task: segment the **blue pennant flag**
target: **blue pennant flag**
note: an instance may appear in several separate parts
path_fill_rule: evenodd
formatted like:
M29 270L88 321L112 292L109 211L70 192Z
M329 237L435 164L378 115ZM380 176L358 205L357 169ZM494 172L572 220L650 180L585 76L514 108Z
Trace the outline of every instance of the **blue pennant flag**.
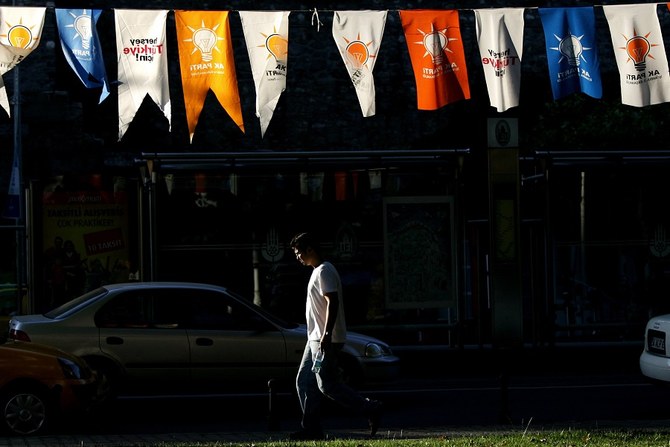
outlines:
M547 59L553 95L555 100L580 91L596 99L602 98L602 86L596 38L595 18L593 7L571 7L567 8L538 8L544 30L546 43Z
M61 45L66 59L84 85L88 88L102 88L100 103L109 95L106 72L96 25L102 10L70 9L55 9Z

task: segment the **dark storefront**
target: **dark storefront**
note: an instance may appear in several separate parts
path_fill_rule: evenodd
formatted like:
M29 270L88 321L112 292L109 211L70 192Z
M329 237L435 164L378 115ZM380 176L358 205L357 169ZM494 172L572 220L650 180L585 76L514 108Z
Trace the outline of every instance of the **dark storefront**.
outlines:
M441 335L432 342L447 343L448 330L457 323L461 270L460 252L459 167L468 150L443 151L318 153L302 152L297 159L286 154L247 158L242 154L213 163L211 154L204 155L211 162L205 163L196 156L147 156L154 166L155 183L145 193L155 205L155 233L151 239L155 241L155 279L179 279L219 283L234 289L274 312L294 320L304 319L304 289L309 272L297 263L287 243L296 232L309 231L318 235L332 260L337 263L345 286L348 325L374 332L398 333L398 340L408 337L417 342L417 334L404 334L403 324L442 328Z
M670 311L667 294L670 284L668 257L670 250L666 234L670 220L667 203L668 199L667 153L663 151L603 151L553 152L539 151L537 155L549 163L546 181L548 185L548 227L552 241L554 281L553 286L553 311L557 338L585 340L622 340L639 339L650 316Z
M267 158L223 160L203 164L199 157L147 155L137 160L139 178L92 176L75 183L59 178L60 184L33 185L32 241L41 241L32 250L43 255L33 258L35 286L30 296L35 310L43 310L68 296L54 294L52 247L55 238L73 242L80 261L76 290L65 282L61 294L80 292L101 283L140 279L200 281L226 285L271 311L297 321L302 318L304 287L309 272L297 263L286 244L295 231L316 231L341 272L345 286L348 322L357 330L385 337L389 342L487 346L496 344L496 317L494 239L486 212L487 193L466 187L474 157L466 150L432 152L405 158L337 161L318 153L298 165L287 157ZM520 175L518 239L520 291L518 313L508 313L524 344L542 346L557 342L608 342L640 340L648 316L670 310L665 293L668 283L667 208L664 204L668 180L658 159L609 156L594 161L538 151L535 156L521 161L522 171L539 164L547 170L535 175Z
M99 91L85 91L62 57L51 7L40 47L21 64L21 92L14 81L18 68L3 77L9 93L28 98L10 120L0 120L1 135L22 137L26 194L26 226L8 216L2 220L0 270L2 317L15 312L39 312L97 284L130 280L186 280L225 284L266 308L293 319L302 319L306 274L285 245L295 231L317 231L346 284L347 319L351 327L397 344L416 343L482 347L513 344L545 346L555 343L641 341L648 316L668 311L670 224L667 203L667 103L638 109L622 105L609 41L600 40L605 90L602 101L577 95L555 102L551 97L537 8L528 8L520 106L499 114L488 102L471 10L464 8L460 23L466 46L472 98L433 111L417 110L415 83L397 11L409 5L389 1L390 14L375 70L377 115L363 118L330 32L332 11L321 12L321 31L315 29L311 5L265 4L273 9L292 7L290 75L273 119L263 137L254 110L255 90L238 15L231 13L231 26L246 133L242 133L210 93L191 142L186 125L172 14L168 19L173 126L148 98L119 142L115 96L99 105ZM486 143L489 119L518 120L518 146L492 148ZM113 10L104 10L99 23L109 73L114 73ZM13 161L9 150L0 153L2 195L8 189ZM69 240L76 263L65 268L57 257ZM414 7L445 7L434 2L418 1ZM602 12L597 9L599 30L606 33ZM344 1L342 9L361 9L361 5ZM119 1L117 6L140 7L138 3ZM612 148L629 148L625 156ZM506 2L487 2L490 8Z

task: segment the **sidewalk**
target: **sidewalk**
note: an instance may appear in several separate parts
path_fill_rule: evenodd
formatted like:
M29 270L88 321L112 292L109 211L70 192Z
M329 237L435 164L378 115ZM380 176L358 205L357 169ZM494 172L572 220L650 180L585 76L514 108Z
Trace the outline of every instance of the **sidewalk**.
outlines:
M238 431L232 432L143 434L108 435L71 435L20 437L0 437L0 447L163 447L167 447L171 444L186 444L194 446L236 444L252 445L259 442L288 441L289 432L254 431ZM668 421L599 421L595 423L583 423L559 424L543 428L505 425L496 426L448 427L438 427L426 429L405 429L397 431L381 431L374 439L385 440L419 439L432 438L439 439L507 433L536 433L549 430L563 429L578 430L632 430L639 432L666 433L668 429ZM328 430L327 440L349 440L354 439L367 440L371 439L365 430Z

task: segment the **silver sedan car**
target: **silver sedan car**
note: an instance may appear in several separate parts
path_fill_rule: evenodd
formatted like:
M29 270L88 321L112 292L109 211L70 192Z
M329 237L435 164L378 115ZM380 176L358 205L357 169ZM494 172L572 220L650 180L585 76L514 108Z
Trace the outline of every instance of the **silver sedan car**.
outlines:
M9 338L52 345L85 359L109 384L109 395L125 391L133 393L194 391L219 392L236 392L267 388L270 380L292 386L306 340L305 325L290 323L270 314L246 299L223 287L207 284L172 282L135 282L102 286L42 315L15 316L9 322ZM399 374L399 359L383 341L349 331L348 340L341 354L341 365L344 379L355 384L393 380Z
M639 359L639 363L641 372L649 381L661 384L670 384L670 350L668 344L668 335L670 332L670 314L654 316L647 322L645 330L645 340L644 347Z

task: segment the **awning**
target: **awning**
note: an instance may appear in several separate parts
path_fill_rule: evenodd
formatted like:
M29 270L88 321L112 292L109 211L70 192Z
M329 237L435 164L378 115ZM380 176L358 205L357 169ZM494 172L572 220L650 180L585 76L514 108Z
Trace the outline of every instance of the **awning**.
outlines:
M155 170L203 170L234 171L251 169L256 170L266 170L287 169L296 170L333 169L366 169L420 166L425 167L451 165L461 157L470 153L470 148L461 148L457 149L409 150L344 150L322 151L281 151L219 152L143 152L135 161L140 167L151 161Z
M548 162L548 167L612 166L665 165L670 164L670 151L666 150L550 150L536 150L533 157L524 157L525 161L536 160L544 160Z

